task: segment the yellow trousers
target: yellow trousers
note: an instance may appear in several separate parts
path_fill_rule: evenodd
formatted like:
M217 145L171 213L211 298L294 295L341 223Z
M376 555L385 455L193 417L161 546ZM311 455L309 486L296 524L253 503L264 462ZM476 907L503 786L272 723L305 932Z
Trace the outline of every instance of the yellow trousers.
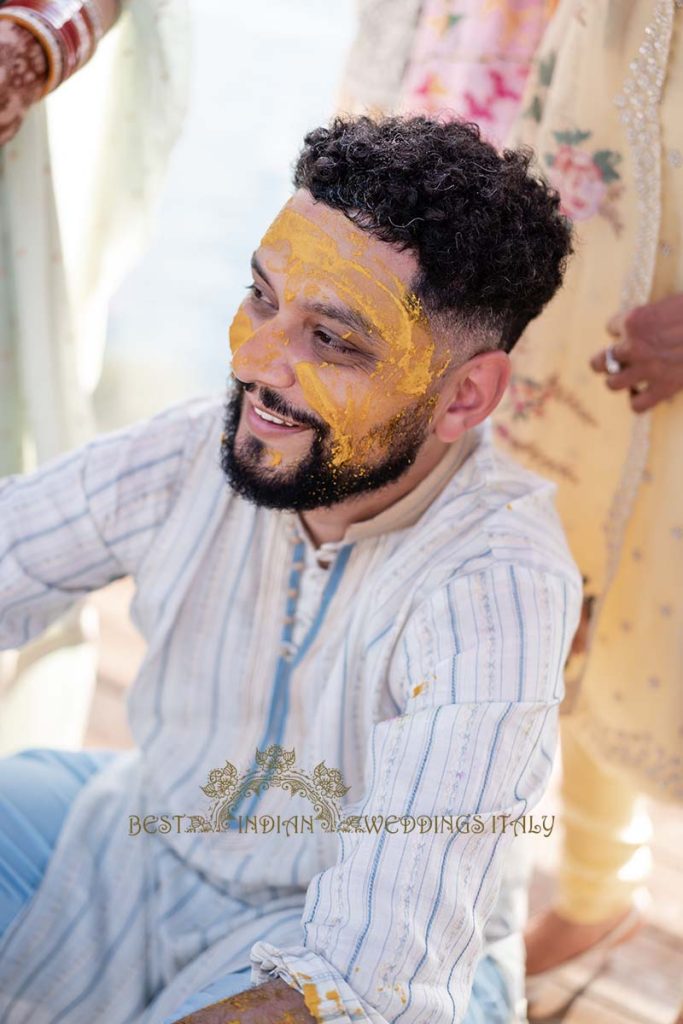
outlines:
M582 745L573 727L571 714L562 717L561 733L563 774L562 791L564 806L564 841L556 909L564 917L578 923L594 923L605 919L632 905L641 905L648 898L645 883L651 867L650 845L651 825L640 794L623 774L595 760Z

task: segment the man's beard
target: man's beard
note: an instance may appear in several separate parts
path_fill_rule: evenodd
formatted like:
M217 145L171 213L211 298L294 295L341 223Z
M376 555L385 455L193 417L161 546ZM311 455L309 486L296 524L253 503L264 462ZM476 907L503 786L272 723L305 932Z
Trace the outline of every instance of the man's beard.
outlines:
M384 442L385 456L377 465L334 465L333 435L329 426L308 419L313 434L310 449L297 464L286 470L273 468L262 464L268 445L252 434L236 446L236 437L244 401L244 390L253 390L234 378L228 393L224 417L224 431L221 442L221 467L232 489L256 505L280 510L305 511L333 505L353 496L374 491L398 479L412 465L425 438L432 405L423 400L404 410L375 434ZM285 415L279 395L263 386L259 392L263 406L275 414Z

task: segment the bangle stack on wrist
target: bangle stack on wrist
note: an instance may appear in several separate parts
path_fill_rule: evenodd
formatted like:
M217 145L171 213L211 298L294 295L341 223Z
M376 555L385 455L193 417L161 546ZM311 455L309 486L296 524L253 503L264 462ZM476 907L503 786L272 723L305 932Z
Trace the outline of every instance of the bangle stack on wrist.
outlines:
M48 75L44 94L53 90L72 75L90 59L102 34L101 23L94 0L13 0L8 4L0 6L0 18L8 18L33 34L44 48L48 63Z

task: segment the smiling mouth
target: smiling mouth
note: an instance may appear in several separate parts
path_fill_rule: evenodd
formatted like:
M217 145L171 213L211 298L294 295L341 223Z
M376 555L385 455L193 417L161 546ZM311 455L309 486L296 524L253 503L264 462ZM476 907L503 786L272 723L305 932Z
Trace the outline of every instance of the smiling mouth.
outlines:
M257 406L254 406L254 411L259 417L267 422L269 422L288 427L300 426L301 425L288 420L283 419L272 413L266 411Z
M261 407L252 402L249 402L249 409L251 416L264 424L285 430L298 431L309 429L306 425L287 419Z

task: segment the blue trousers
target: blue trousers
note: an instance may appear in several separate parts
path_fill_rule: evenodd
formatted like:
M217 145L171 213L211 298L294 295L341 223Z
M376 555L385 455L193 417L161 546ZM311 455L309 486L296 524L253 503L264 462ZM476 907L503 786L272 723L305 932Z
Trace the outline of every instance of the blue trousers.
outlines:
M0 836L0 937L39 887L72 801L88 778L117 756L113 751L68 752L42 748L26 750L0 760L0 820L4 824ZM480 961L475 975L470 1003L464 1024L508 1024L512 1016L505 982L495 962L487 956ZM164 1024L169 1024L197 1010L249 988L251 970L246 969L223 976L189 998Z

